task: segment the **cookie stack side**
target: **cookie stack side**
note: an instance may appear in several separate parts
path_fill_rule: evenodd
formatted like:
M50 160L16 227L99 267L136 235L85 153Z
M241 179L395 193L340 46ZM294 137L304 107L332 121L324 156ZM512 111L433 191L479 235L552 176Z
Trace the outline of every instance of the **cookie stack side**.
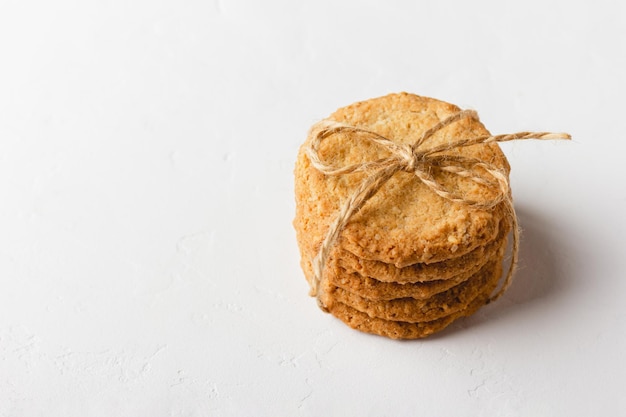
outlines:
M322 274L323 287L319 299L329 312L356 329L395 338L413 338L426 336L444 328L457 318L471 314L488 300L500 278L507 235L511 227L506 208L501 204L485 209L476 209L440 196L412 173L401 171L392 176L348 222L333 247ZM302 268L310 285L315 280L312 263L340 206L366 178L367 173L356 172L343 176L326 176L313 167L306 152L310 137L300 150L295 169L296 209L295 227L301 255ZM460 110L456 106L436 100L403 93L357 103L335 112L329 119L381 135L401 145L414 143L427 130ZM345 166L389 157L389 151L361 138L359 132L336 132L319 147L319 155L333 165ZM497 144L489 143L445 151L442 160L469 161L487 161L508 175L509 167ZM437 182L470 200L488 199L491 189L435 166L429 174ZM478 120L467 118L445 127L430 137L428 146L438 146L460 137L469 139L490 134Z

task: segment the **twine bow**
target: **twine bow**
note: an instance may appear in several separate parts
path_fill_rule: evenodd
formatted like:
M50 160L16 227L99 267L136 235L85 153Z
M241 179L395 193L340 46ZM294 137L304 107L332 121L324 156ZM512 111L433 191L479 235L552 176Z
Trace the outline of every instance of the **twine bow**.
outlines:
M371 172L342 205L336 217L331 224L323 242L312 263L314 276L312 281L310 294L316 297L321 310L327 311L323 298L324 286L322 282L327 259L339 236L352 216L358 212L364 205L396 172L403 171L412 173L429 188L438 195L450 201L468 206L475 209L490 209L503 202L512 219L513 237L511 260L504 282L499 290L489 298L489 303L500 297L510 285L517 265L519 248L519 231L507 174L492 164L475 158L441 153L448 151L478 144L525 139L571 139L571 135L564 133L534 132L522 132L511 134L458 139L428 148L422 149L425 142L443 128L464 118L478 119L477 112L465 109L450 116L424 132L417 141L409 145L396 143L385 137L374 132L327 119L321 121L314 125L309 134L311 141L305 151L313 167L327 176L339 176L357 172ZM391 153L389 157L373 161L367 161L343 167L330 165L321 160L318 151L323 140L340 132L362 133L361 137L379 145ZM432 168L460 176L495 191L496 197L483 200L474 200L447 189L430 174Z

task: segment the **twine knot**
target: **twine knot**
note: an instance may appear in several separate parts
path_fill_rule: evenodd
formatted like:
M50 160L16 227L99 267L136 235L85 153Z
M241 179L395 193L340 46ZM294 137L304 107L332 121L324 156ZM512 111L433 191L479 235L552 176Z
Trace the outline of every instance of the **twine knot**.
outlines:
M402 151L401 156L404 160L405 164L403 170L410 173L415 171L417 169L421 169L425 164L425 156L423 152L419 152L409 145L402 146Z
M490 209L503 202L512 219L513 235L511 262L503 284L487 302L493 301L500 297L510 285L517 265L519 246L519 230L513 205L507 173L490 163L475 158L458 155L442 154L444 152L474 145L523 139L571 139L570 135L565 133L527 132L494 136L490 135L471 138L455 138L449 142L428 148L423 146L437 131L464 118L478 119L477 112L470 110L464 110L451 115L426 131L413 143L409 145L396 143L385 137L369 130L326 119L315 124L311 129L309 135L311 139L305 151L313 167L323 174L330 176L338 176L358 172L366 172L370 173L341 206L336 217L332 222L316 256L312 261L313 275L310 294L316 297L321 310L328 311L323 300L324 286L322 282L327 259L339 236L351 217L359 211L363 206L396 172L403 171L412 173L432 191L447 200L477 209ZM373 161L367 161L347 166L334 166L322 161L318 153L322 140L340 132L358 133L359 137L379 145L391 153L389 157ZM495 197L479 200L472 200L468 195L460 195L438 182L431 174L433 168L459 176L494 191Z

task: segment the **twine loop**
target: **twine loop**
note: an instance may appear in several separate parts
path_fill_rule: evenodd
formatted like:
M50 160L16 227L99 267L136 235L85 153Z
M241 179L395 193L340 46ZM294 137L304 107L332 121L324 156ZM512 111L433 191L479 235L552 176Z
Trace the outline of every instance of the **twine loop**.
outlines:
M365 172L369 174L341 206L326 235L312 263L314 276L310 284L311 288L310 294L316 297L321 310L327 311L323 298L324 286L322 282L328 257L340 234L352 216L357 213L370 198L396 173L400 171L412 173L433 192L447 200L477 209L488 210L503 202L512 220L513 232L513 239L510 264L503 285L490 297L489 303L500 297L510 285L517 265L519 246L519 229L510 191L509 180L506 172L493 164L476 158L446 154L444 152L478 144L525 139L571 139L570 135L565 133L535 132L524 132L502 135L489 135L472 138L455 138L446 143L428 147L423 146L433 135L445 127L465 118L479 120L476 111L464 110L451 115L424 132L415 142L409 145L396 143L385 137L369 130L326 119L315 124L309 132L310 142L305 151L313 167L323 174L330 176L340 176L358 172ZM323 140L339 132L357 133L358 137L379 145L390 153L389 157L371 161L366 161L346 166L334 166L323 161L319 155L319 148ZM494 191L495 196L482 200L473 200L466 195L458 194L436 180L431 173L434 168L461 177Z

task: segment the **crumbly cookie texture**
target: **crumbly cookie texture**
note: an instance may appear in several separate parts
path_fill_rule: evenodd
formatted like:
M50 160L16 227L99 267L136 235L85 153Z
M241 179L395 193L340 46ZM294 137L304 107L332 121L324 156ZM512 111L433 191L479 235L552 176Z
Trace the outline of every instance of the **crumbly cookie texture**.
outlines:
M341 303L335 303L329 309L330 313L352 328L364 332L387 337L394 339L417 339L426 337L443 330L456 320L463 317L469 316L474 313L487 302L489 295L484 293L471 302L466 309L442 318L428 322L414 323L387 320L371 317L353 308Z
M504 205L488 210L476 210L440 197L425 185L412 173L398 172L352 217L341 234L338 244L344 249L363 259L393 264L398 267L421 263L431 263L459 257L495 239L498 231L498 224L505 214ZM356 103L332 113L330 119L373 131L399 143L410 144L417 140L423 132L445 118L459 111L458 107L438 100L404 93L400 93ZM303 149L309 144L310 137L299 152L295 170L296 216L294 223L300 240L305 239L318 248L339 208L354 191L368 173L355 173L339 176L326 176L312 167ZM342 132L331 136L322 143L319 150L321 158L336 165L345 165L375 160L389 156L387 151L353 133ZM447 142L452 139L471 138L490 134L480 122L467 118L448 126L438 132L422 146L428 147ZM482 200L493 196L488 189L456 175L433 169L432 176L447 188L474 200ZM447 151L447 154L476 158L490 163L508 172L509 166L497 144L489 143Z
M365 277L355 272L348 272L339 267L336 269L331 269L328 275L328 279L330 283L349 292L370 300L377 301L393 300L399 298L412 298L420 300L426 299L449 289L467 280L481 269L480 265L474 270L472 270L468 273L462 273L454 277L448 279L404 284L403 283L383 282L370 277Z
M463 282L476 273L501 250L506 247L507 237L511 229L510 219L504 217L500 223L496 239L461 257L430 264L415 264L402 268L398 268L393 265L380 262L363 260L348 252L340 249L333 251L324 273L325 279L334 285L366 298L374 300L387 300L406 297L424 299L447 290L452 287ZM310 283L313 275L312 260L317 252L306 240L306 235L299 239L299 246L301 255L300 262L306 279Z
M507 218L503 218L498 227L498 234L494 240L476 248L470 252L462 256L430 264L419 263L400 268L392 264L361 259L347 251L337 250L329 263L329 268L336 266L350 273L357 273L362 276L370 277L382 282L405 283L415 283L439 280L458 279L460 275L470 276L483 266L499 249L511 229L511 221Z
M377 261L365 260L337 246L331 252L326 268L333 271L333 276L339 276L345 273L368 277L383 282L407 284L457 278L462 274L468 276L477 271L497 250L503 237L510 231L510 221L503 217L498 227L498 234L494 240L476 248L465 255L443 261L432 263L418 263L399 268L392 264ZM302 250L302 256L308 257L302 262L306 273L311 269L310 265L304 266L306 262L310 263L317 253L319 247L308 241L307 236L296 226L296 230L298 237L298 243Z
M488 284L480 294L473 300L464 309L438 319L430 321L413 323L401 321L388 320L372 317L349 306L340 302L336 302L329 306L329 312L349 326L355 329L365 332L379 335L395 339L414 339L423 338L431 335L444 329L456 320L474 314L477 310L488 302L491 294L497 286L498 280L494 280Z
M384 282L367 276L363 276L356 272L350 272L340 267L334 267L330 264L328 270L327 278L329 283L344 290L369 300L378 301L392 300L399 298L411 298L423 300L444 292L466 281L479 272L486 263L501 255L506 247L507 240L506 236L497 243L501 246L497 251L490 253L480 264L472 264L470 268L450 278L423 282L409 283Z
M340 302L372 317L388 320L401 321L413 323L432 321L452 314L465 309L490 283L497 282L502 273L502 257L498 256L487 264L476 274L464 282L446 291L423 300L419 300L412 298L402 298L385 301L376 301L364 298L330 284L324 296L325 305L329 306L336 302Z

